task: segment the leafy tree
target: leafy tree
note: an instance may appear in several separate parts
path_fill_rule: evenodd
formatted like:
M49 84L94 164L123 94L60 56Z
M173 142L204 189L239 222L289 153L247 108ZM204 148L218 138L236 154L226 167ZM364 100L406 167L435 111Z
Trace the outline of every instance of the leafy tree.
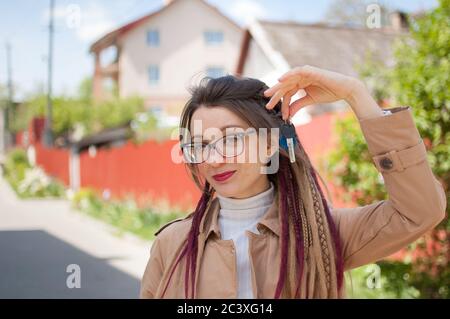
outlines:
M426 140L429 149L428 157L434 173L445 187L448 199L450 194L450 89L450 0L441 0L439 7L427 14L422 18L412 23L411 40L405 39L398 47L395 53L397 62L396 67L392 69L391 80L392 95L397 104L412 106L415 119L421 136ZM410 273L412 284L418 288L424 297L438 298L450 298L450 278L449 255L450 223L446 218L429 236L427 241L423 239L417 243L415 260L413 261ZM450 210L447 204L447 216ZM432 244L431 248L426 246Z
M78 90L78 95L79 99L85 101L89 102L92 101L93 92L92 85L93 85L91 77L85 77L87 78L83 79L79 85Z
M327 10L324 19L325 22L332 24L343 24L357 26L361 27L365 26L368 17L370 13L367 10L368 6L374 3L374 1L368 0L334 0L330 5ZM389 11L391 11L387 5L383 4L377 3L380 8L380 21L382 26L389 25Z
M396 45L394 55L396 64L390 69L381 65L373 65L369 63L362 75L367 80L383 80L383 86L376 86L376 97L381 101L391 101L392 105L407 105L411 106L415 121L428 150L428 159L434 173L443 185L449 199L450 191L450 62L450 0L440 0L439 6L415 21L410 20L410 36L403 39ZM446 218L437 228L408 247L402 262L394 262L386 261L382 263L383 274L391 280L390 288L401 298L400 287L411 286L420 291L420 297L429 298L450 298L450 274L449 258L450 244L450 222ZM339 148L330 155L328 166L329 172L336 178L335 182L351 193L350 199L362 205L387 198L380 176L371 162L365 141L353 116L337 122L336 132L341 138ZM397 277L399 282L391 283ZM447 204L447 216L450 209Z
M136 114L144 109L144 104L142 99L136 96L124 98L119 98L113 97L109 99L98 102L94 102L88 98L88 96L81 93L79 97L57 96L53 97L53 130L56 135L59 135L72 132L76 125L81 125L86 134L94 133L106 128L110 128L126 124L133 120ZM33 117L46 116L46 109L47 101L45 95L38 95L26 102L28 110L27 114L22 116L27 117L27 122Z

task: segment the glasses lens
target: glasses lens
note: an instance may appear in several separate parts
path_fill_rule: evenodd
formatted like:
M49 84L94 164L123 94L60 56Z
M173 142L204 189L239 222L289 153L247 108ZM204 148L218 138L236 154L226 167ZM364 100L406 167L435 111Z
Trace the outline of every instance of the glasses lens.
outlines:
M192 143L194 144L189 144L184 146L183 148L183 152L185 160L189 163L200 163L202 162L204 157L203 156L205 150L205 145L197 143Z
M223 137L221 141L217 141L216 148L223 156L228 157L233 157L238 155L242 152L243 148L243 140L241 135L233 134L232 135L228 135Z

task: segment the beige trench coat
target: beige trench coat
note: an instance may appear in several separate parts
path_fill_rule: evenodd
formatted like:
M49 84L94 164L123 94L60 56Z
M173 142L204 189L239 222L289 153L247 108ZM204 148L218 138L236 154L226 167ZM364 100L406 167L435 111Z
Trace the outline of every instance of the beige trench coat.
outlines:
M375 166L382 175L389 199L356 208L332 208L332 214L342 239L345 271L350 269L374 262L395 252L412 242L437 225L445 216L446 196L443 188L433 174L426 157L426 149L415 125L410 107L391 108L391 115L361 120L360 125ZM197 298L237 298L237 279L234 244L232 240L221 240L218 223L219 203L216 197L211 203L211 211L201 223L199 239L199 249L204 248L203 260L198 261ZM249 232L249 250L252 272L253 294L258 298L272 298L277 284L280 255L278 240L280 229L276 200L257 226L260 234ZM157 236L152 246L148 263L141 282L140 298L159 298L168 279L169 273L190 228L192 217L188 216L165 225L157 232ZM181 261L165 294L164 298L184 298L184 262Z

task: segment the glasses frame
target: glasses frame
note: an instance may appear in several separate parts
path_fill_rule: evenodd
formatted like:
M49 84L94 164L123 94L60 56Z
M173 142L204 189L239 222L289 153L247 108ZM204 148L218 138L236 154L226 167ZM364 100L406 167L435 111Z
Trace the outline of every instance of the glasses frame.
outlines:
M199 164L203 163L209 159L211 152L212 148L213 149L224 158L231 158L236 157L242 154L244 147L242 147L242 150L237 154L231 156L227 156L223 154L218 149L217 151L216 145L217 143L225 138L232 136L238 136L241 140L245 138L247 136L256 133L256 130L249 130L251 131L233 133L226 135L223 136L217 139L216 140L206 144L202 143L207 149L207 156L200 162L192 162L187 160L187 157L185 153L185 149L189 146L196 144L200 144L201 143L196 143L190 142L181 144L180 146L183 153L183 157L186 161L187 163L192 164ZM204 149L203 148L202 155L204 151ZM244 145L245 147L245 142Z

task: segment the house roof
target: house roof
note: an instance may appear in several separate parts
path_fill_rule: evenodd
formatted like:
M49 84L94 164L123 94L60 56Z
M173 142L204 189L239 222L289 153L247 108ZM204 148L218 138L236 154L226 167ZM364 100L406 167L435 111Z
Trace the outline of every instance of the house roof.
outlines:
M182 0L173 0L166 4L160 9L156 11L141 17L118 28L106 34L96 41L90 46L90 52L94 52L98 51L115 43L118 38L124 36L128 32L145 23L151 19L165 11L170 7ZM226 16L221 13L218 9L204 0L196 0L198 1L206 6L217 14L221 16L234 26L240 29L242 28L232 20Z
M392 58L391 50L393 41L398 37L408 33L387 29L374 29L339 26L332 26L324 24L303 24L295 22L282 22L257 20L258 28L266 34L264 38L273 49L279 52L286 62L292 67L307 64L353 76L357 75L355 64L362 62L368 50L372 49L376 56L384 61L391 62ZM258 37L252 37L252 28L248 28L241 50L237 73L242 74L248 49L248 44L252 38L258 41Z
M70 145L80 151L85 149L92 145L101 146L124 142L128 140L133 134L128 122L126 125L105 129L99 132L85 137L78 141L70 142Z

